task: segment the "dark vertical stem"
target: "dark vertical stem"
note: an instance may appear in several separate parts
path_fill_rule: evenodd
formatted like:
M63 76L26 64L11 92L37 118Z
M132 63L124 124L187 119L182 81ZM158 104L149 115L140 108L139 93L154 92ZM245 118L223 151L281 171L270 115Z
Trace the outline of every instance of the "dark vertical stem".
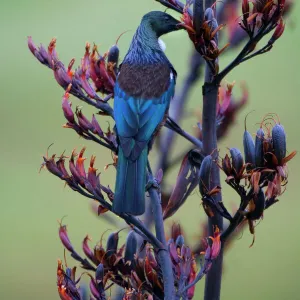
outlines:
M153 212L156 234L157 239L163 244L164 248L159 251L158 254L159 261L163 276L164 292L164 300L170 300L174 299L175 292L174 287L174 280L172 264L170 256L168 250L165 236L162 210L161 201L158 193L156 189L150 187L149 194L152 202Z
M203 88L203 106L202 127L203 147L205 154L212 154L217 159L217 134L216 111L218 96L219 82L214 79L214 75L211 68L206 64L205 82ZM218 257L214 262L211 269L208 273L206 277L204 297L204 300L220 300L222 273L223 252L222 249ZM216 213L213 217L208 220L209 235L213 236L216 225L222 232L223 228L223 217ZM211 181L211 187L220 186L220 171L216 164L212 167ZM205 4L205 8L211 7L214 1L206 0ZM214 197L215 201L222 201L221 194L220 192L218 195ZM214 42L218 43L217 38Z
M205 154L209 154L217 149L216 120L216 107L218 91L218 85L213 84L209 83L205 83L203 90L203 122L202 126L203 130L202 132L203 136L203 146ZM208 273L206 277L204 300L216 300L220 299L221 284L222 274L222 270L223 252L221 251L217 259L215 260L211 269ZM223 218L218 214L214 214L216 215L208 220L209 230L209 235L212 236L216 225L222 232L223 228ZM213 165L211 177L212 178L211 187L220 186L220 173L217 165ZM221 201L221 194L218 194L214 199L217 201ZM216 150L214 155L216 159L217 154Z
M160 194L156 188L152 187L148 191L150 196L153 213L153 218L155 226L156 238L162 243L162 248L158 250L158 258L162 273L163 277L164 291L164 300L173 300L175 296L175 290L173 269L170 254L169 256L168 248L165 235L163 215ZM154 180L151 170L149 162L148 161L149 178L150 182Z

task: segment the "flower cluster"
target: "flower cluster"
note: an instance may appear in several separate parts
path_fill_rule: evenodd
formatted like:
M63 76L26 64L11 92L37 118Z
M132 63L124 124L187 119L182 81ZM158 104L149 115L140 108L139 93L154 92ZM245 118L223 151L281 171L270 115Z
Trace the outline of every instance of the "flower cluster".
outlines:
M261 218L265 209L277 202L279 197L283 192L282 186L286 186L288 177L287 168L287 163L296 155L296 151L291 152L288 156L286 153L286 134L283 127L279 121L274 119L272 114L268 114L263 120L260 127L256 133L255 143L249 131L245 130L243 138L244 152L244 157L239 149L235 148L230 148L230 157L227 153L222 160L220 167L227 176L226 181L229 185L237 191L241 197L241 203L240 210L243 206L244 216L248 221L250 226L250 231L254 233L253 221L257 220Z
M93 115L91 121L87 119L80 108L76 107L75 114L72 110L72 104L69 100L69 93L71 88L71 84L67 89L63 97L62 102L62 109L67 122L64 126L66 128L70 128L76 131L79 135L85 139L89 140L93 140L101 145L106 147L116 152L117 147L117 143L115 134L110 129L108 126L108 131L104 133L97 120L94 114ZM75 120L75 116L76 115L78 121Z
M255 194L258 194L260 188L267 188L266 194L268 199L275 198L281 194L281 185L286 183L288 175L287 174L287 162L291 160L296 154L296 150L286 156L286 135L283 126L278 122L270 127L269 118L265 118L260 127L256 133L255 143L249 131L245 130L243 138L245 161L240 150L236 148L230 148L230 157L226 154L225 158L222 161L222 169L227 176L226 182L230 183L233 182L238 185L242 179L245 179L249 184Z
M47 50L42 44L40 47L36 47L31 37L28 37L28 46L33 55L43 64L53 70L55 79L64 90L68 89L70 93L82 100L100 109L105 113L111 115L112 111L106 102L113 96L113 90L118 70L119 49L118 48L117 43L113 46L102 56L99 53L95 44L91 52L89 43L86 44L84 56L81 61L81 65L75 70L72 69L76 59L72 59L66 68L64 64L60 61L56 51L56 39L52 39ZM103 98L98 95L98 91L103 94L107 94L107 96Z
M203 239L204 250L197 254L203 255L200 260L201 267L197 274L197 269L196 258L191 249L184 244L184 238L181 233L181 229L179 225L174 224L172 228L172 236L168 243L169 247L169 251L173 262L176 281L177 286L180 294L183 298L192 299L194 295L195 289L195 284L211 269L213 261L217 258L220 252L221 248L221 234L218 228L215 229L214 234L207 239Z
M212 8L208 8L205 12L203 21L200 28L199 32L196 30L193 18L191 16L188 11L188 6L187 5L183 11L182 20L182 25L187 31L190 38L194 44L196 49L208 62L212 62L216 75L219 69L218 66L217 59L222 52L230 45L226 44L223 48L219 49L218 44L218 35L219 31L223 28L223 25L218 25L216 18L215 20L214 12Z
M248 35L250 39L248 43L234 62L218 76L219 83L231 69L240 63L254 56L265 53L271 49L275 41L280 38L284 31L285 25L282 18L284 13L289 11L293 1L279 0L242 0L242 13L238 11L238 1L230 1L224 5L217 22L215 15L215 4L203 11L203 7L197 7L193 3L193 12L190 8L192 1L187 1L185 5L181 2L177 0L157 0L164 5L173 9L181 13L182 26L185 28L196 49L206 61L215 76L219 75L219 70L218 57L229 45L236 46L244 39L245 35L239 27L243 29ZM226 25L220 24L219 26L218 21L226 23L229 35L229 42L223 47L219 49L219 32ZM258 43L262 38L273 30L273 35L265 46L248 57L248 55L254 51ZM239 23L236 21L241 18Z
M276 29L269 43L274 43L282 34L284 30L284 24L282 18L283 13L285 8L285 0L276 0L278 1L270 0L262 0L258 1L242 0L242 11L243 15L242 19L241 26L249 35L251 37L261 32L268 31L268 32L272 30L276 27Z
M86 148L83 148L78 155L76 153L74 149L69 160L69 166L70 174L67 170L65 164L66 156L63 154L57 158L55 154L50 157L46 156L44 157L44 161L41 167L45 167L49 172L58 177L65 182L71 189L80 193L90 198L97 200L105 206L100 205L101 209L98 210L105 213L109 208L104 200L103 193L105 193L110 201L113 201L114 194L110 188L105 186L100 183L100 173L97 174L97 170L94 166L95 161L96 157L94 156L91 157L89 167L87 172L84 165L85 159L87 158L83 157Z
M83 240L82 245L82 250L87 258L82 258L75 250L68 236L67 229L65 225L60 224L59 231L59 236L62 243L66 250L70 252L72 257L81 263L82 267L88 271L87 275L90 277L90 290L92 295L92 299L100 300L105 299L104 292L114 285L121 286L124 290L123 300L137 299L150 299L154 295L161 299L164 295L162 278L159 261L157 254L148 243L144 243L140 249L138 246L138 241L135 231L130 231L126 239L126 244L119 246L119 232L114 232L109 235L107 239L106 245L103 245L103 234L99 243L97 243L92 250L89 245L90 237L86 236ZM208 272L211 267L213 261L218 256L221 247L220 232L216 229L214 236L208 238L203 254L204 261L198 274L194 255L184 242L184 238L178 225L174 224L172 228L172 235L168 242L168 251L172 261L175 278L175 283L178 294L185 293L189 299L193 299L195 290L194 281ZM64 271L61 260L59 261L57 272L57 284L60 297L65 300L79 299L82 292L80 285L81 276L76 280L75 273L76 268L72 269L68 268Z

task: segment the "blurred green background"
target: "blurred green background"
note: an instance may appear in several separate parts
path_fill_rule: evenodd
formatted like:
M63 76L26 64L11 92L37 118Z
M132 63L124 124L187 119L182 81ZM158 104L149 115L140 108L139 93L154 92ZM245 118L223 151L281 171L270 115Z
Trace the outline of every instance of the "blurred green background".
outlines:
M1 195L0 224L1 247L0 264L0 299L57 299L56 284L56 259L63 256L63 249L57 235L58 225L56 220L67 215L63 222L68 224L70 238L79 250L85 233L89 233L96 244L105 228L115 229L91 213L90 202L64 187L63 183L44 171L39 174L39 166L49 144L55 142L50 151L59 154L65 149L68 154L75 146L78 150L84 145L88 146L87 155L97 154L96 166L102 171L105 164L111 162L110 154L89 142L79 139L75 133L60 126L65 122L61 109L62 90L54 80L52 72L38 63L27 48L26 37L31 34L36 43L42 42L47 45L52 37L58 37L57 50L62 61L67 63L74 57L79 61L83 54L86 41L97 43L102 53L110 47L121 32L130 29L121 39L119 44L124 55L142 15L151 10L164 8L152 0L130 0L126 1L96 0L85 1L57 0L2 1L0 15L1 49L0 53L1 61L0 81L1 87L1 163ZM289 166L290 175L287 190L278 204L270 209L257 227L256 244L249 250L252 239L247 230L226 255L221 299L262 299L299 299L299 226L298 171L300 159L299 154ZM220 144L221 154L230 146L242 147L243 121L245 114L255 109L248 119L248 129L254 133L263 115L268 112L278 112L288 134L288 147L290 151L300 149L299 132L299 99L298 90L300 82L299 38L300 27L296 17L300 12L300 6L298 2L287 22L287 30L269 54L257 58L241 66L229 75L228 81L246 81L250 91L250 102L241 114L229 137ZM191 46L184 31L165 36L168 56L178 71L178 89L187 71ZM205 218L200 205L200 198L197 191L178 214L169 223L178 220L182 222L190 244L199 236L200 222L204 222ZM201 110L201 83L194 89L187 108L191 111ZM224 184L224 200L230 206L239 200ZM113 185L115 171L111 168L102 175L103 183ZM197 120L192 117L183 122L185 129L192 132ZM229 52L221 58L221 67L228 63L236 51ZM203 281L197 287L197 299L202 299ZM177 151L187 145L179 137ZM92 109L83 104L84 112L89 116ZM177 166L170 177L173 182L178 171ZM74 106L81 103L72 98ZM69 265L76 263L69 257ZM235 92L240 93L237 85Z

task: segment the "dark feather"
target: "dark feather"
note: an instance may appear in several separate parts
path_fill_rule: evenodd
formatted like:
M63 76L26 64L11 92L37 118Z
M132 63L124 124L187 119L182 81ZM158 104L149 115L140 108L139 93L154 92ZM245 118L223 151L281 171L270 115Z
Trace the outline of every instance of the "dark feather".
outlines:
M143 65L135 65L127 63L123 63L118 78L118 82L120 87L128 96L132 96L135 98L149 99L158 98L169 88L170 82L170 74L171 70L169 65L165 63L159 63Z

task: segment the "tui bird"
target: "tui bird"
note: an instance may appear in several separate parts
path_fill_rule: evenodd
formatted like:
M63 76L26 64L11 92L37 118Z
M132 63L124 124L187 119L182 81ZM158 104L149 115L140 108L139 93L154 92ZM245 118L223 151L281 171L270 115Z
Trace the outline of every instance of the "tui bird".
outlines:
M134 36L129 49L121 65L114 89L114 117L119 145L115 194L113 202L113 211L118 214L125 213L132 215L142 215L145 211L145 197L146 177L148 153L152 145L153 139L163 124L167 115L170 102L174 94L176 75L176 71L165 55L160 46L158 38L162 35L179 29L180 22L168 14L157 11L152 11L144 16Z

